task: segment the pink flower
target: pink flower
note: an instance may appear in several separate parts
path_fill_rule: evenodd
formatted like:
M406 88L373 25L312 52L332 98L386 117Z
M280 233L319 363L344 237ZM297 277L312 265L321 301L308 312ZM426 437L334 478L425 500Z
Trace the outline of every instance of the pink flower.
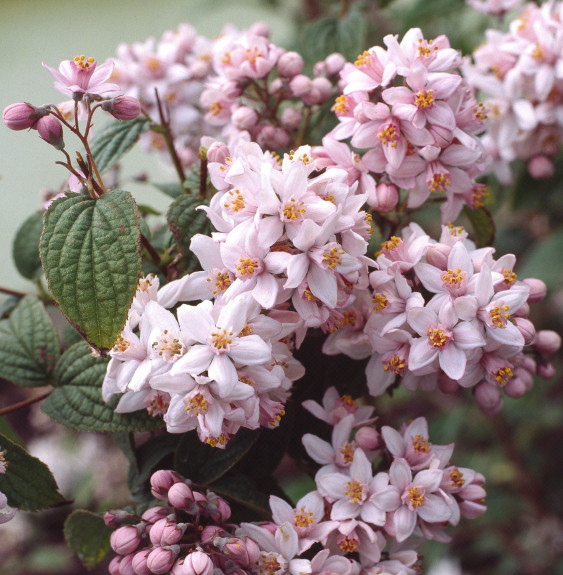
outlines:
M55 79L55 89L77 101L81 101L84 96L100 96L115 95L121 92L121 88L116 84L106 83L112 75L114 67L113 61L109 60L99 66L93 58L87 58L83 55L75 57L73 60L62 61L59 67L58 71L43 63L43 65Z

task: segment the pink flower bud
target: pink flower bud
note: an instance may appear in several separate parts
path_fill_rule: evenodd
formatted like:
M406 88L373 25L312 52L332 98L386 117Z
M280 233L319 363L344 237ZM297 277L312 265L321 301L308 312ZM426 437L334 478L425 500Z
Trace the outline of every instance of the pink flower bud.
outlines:
M228 556L239 566L244 568L256 563L260 555L260 549L256 542L249 538L245 538L245 540L237 538L229 538L225 543L223 549Z
M556 353L561 348L561 337L555 332L551 330L541 330L536 333L536 337L534 341L533 348L539 353L543 355L550 356Z
M298 75L293 77L289 84L289 87L294 97L301 97L308 93L312 87L312 83L311 79L304 75Z
M242 86L238 83L234 81L226 81L221 84L221 92L230 100L235 99L241 96L243 91Z
M190 487L183 483L176 483L168 490L168 500L171 505L175 508L180 509L188 509L193 503L193 493Z
M183 478L175 472L170 470L158 470L152 475L150 480L151 486L151 492L154 497L161 500L165 500L169 489L175 483L183 481Z
M214 569L213 562L207 554L201 551L195 551L190 553L183 559L176 562L171 571L171 575L212 575Z
M479 517L485 513L487 509L486 505L482 503L477 502L473 501L464 501L459 504L461 514L466 518L471 519L475 519Z
M538 179L547 179L553 176L555 170L553 162L546 156L542 155L537 155L529 160L527 167L529 173L533 178Z
M137 526L127 525L116 529L110 536L110 545L115 552L121 555L126 555L136 550L141 542L140 530Z
M528 303L532 304L537 303L543 300L547 293L547 287L545 283L541 280L536 278L526 278L522 281L529 286L530 290L527 300Z
M173 546L161 547L157 547L150 552L147 558L147 566L151 572L157 575L162 575L169 571L174 563L180 551L180 545L171 545Z
M101 107L103 110L108 112L118 120L127 121L137 118L141 112L141 104L137 99L129 96L117 96L119 97L102 102Z
M383 212L387 212L395 208L399 199L399 195L397 187L393 184L381 183L376 186L375 192L376 204L374 207L377 211Z
M4 123L9 129L16 130L23 130L33 128L40 117L46 116L48 112L44 107L38 108L27 103L14 103L5 108L3 115Z
M270 34L270 30L268 25L263 22L255 22L249 29L249 33L257 36L261 36L265 38L269 38Z
M537 372L538 376L545 380L550 379L555 375L556 371L555 366L550 362L543 364L538 364L537 368Z
M181 523L179 524L167 519L160 519L150 528L150 540L155 545L162 545L160 546L172 545L180 541L186 529L186 524Z
M295 130L299 128L301 124L302 120L302 115L301 111L296 108L290 107L286 107L282 113L281 118L281 125L287 130Z
M282 128L275 127L270 125L264 125L261 129L257 137L257 141L262 148L271 150L284 149L290 144L290 135Z
M441 372L438 377L438 387L442 393L447 394L453 394L459 391L460 387L458 383Z
M514 377L507 382L503 389L504 393L509 397L516 399L521 397L529 391L533 386L533 377L527 370L517 369L514 373Z
M426 255L427 262L432 265L438 268L443 270L447 269L447 264L449 255L451 251L451 247L445 244L441 243L437 243L428 247Z
M123 557L119 565L119 575L136 575L132 566L133 555L131 554Z
M123 557L119 556L118 557L114 557L111 561L108 566L108 570L110 574L111 575L119 575L119 566Z
M168 516L174 510L169 507L161 506L156 506L146 510L142 516L143 521L150 524L154 523L159 520Z
M474 395L480 409L486 415L493 415L502 409L503 401L499 389L486 381L483 381L474 387Z
M322 105L330 99L332 95L332 85L330 81L323 77L319 77L312 80L310 90L301 96L302 99L305 104L310 106L315 105Z
M523 317L525 318L529 316L530 311L530 307L528 303L526 302L518 308L513 315L513 317Z
M217 162L223 164L225 163L226 158L230 156L230 152L229 149L225 143L218 141L214 141L207 149L207 158L209 162Z
M211 492L208 492L208 512L211 519L219 523L223 523L229 519L231 515L231 510L229 504L225 500Z
M151 572L147 564L147 558L150 553L150 549L145 549L138 552L133 556L132 561L132 567L136 575L150 575Z
M532 322L525 318L519 317L515 317L514 321L518 329L524 338L524 345L531 345L535 337L535 328Z
M270 82L269 88L270 94L275 95L283 89L284 85L284 81L280 78L276 78Z
M338 53L333 53L326 57L325 62L324 60L326 73L330 76L335 76L340 73L346 62L346 58L342 54Z
M254 127L255 127L259 120L258 113L253 108L246 106L242 106L237 108L232 115L232 122L234 126L238 129L243 130L249 130Z
M281 55L278 61L278 70L280 75L287 78L291 78L301 73L305 62L299 53L290 51Z
M118 509L107 511L104 515L104 521L106 526L111 527L120 527L124 521L131 517L131 514L123 510Z
M354 438L359 447L364 450L369 451L377 449L381 446L380 435L376 429L372 427L364 426L357 430Z
M62 150L65 146L63 136L62 126L59 120L51 115L40 117L35 126L38 131L40 137L46 141L58 150Z

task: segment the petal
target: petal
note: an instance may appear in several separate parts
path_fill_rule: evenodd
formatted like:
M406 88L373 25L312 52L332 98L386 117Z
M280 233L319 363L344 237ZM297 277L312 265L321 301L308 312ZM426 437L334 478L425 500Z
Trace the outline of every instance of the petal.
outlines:
M259 365L270 361L271 357L271 346L267 343L258 335L253 334L248 336L237 338L233 341L228 354L234 361L246 365Z
M226 354L223 354L214 356L208 369L208 377L217 382L219 389L219 394L222 398L227 397L235 385L238 381L238 374L234 365Z
M396 534L396 538L399 543L408 538L414 531L416 524L416 513L409 510L407 506L402 506L393 514L393 521Z
M418 514L421 519L430 523L436 523L446 521L451 517L452 511L451 507L444 501L444 499L436 495L430 494L425 496L424 504L419 507Z

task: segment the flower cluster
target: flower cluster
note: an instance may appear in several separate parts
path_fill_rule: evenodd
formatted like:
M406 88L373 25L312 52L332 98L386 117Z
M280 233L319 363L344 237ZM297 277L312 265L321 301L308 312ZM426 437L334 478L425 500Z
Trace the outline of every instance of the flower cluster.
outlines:
M563 2L548 1L540 7L534 3L527 4L521 13L510 25L509 31L505 33L498 30L487 30L486 42L477 48L473 55L474 63L467 63L463 68L464 75L469 83L487 97L485 104L488 110L487 132L483 137L483 145L494 160L493 171L503 184L511 180L510 163L517 159L525 160L531 177L548 178L554 173L553 160L560 148L560 142L563 135L562 105L563 99L562 53L563 37Z
M383 243L377 259L378 269L370 273L370 297L359 298L346 311L357 318L355 324L343 325L325 341L323 351L327 354L344 353L354 358L370 357L366 370L369 392L378 396L397 380L408 389L434 389L437 385L445 392L453 392L462 387L473 387L478 404L488 414L502 408L501 390L510 397L520 397L532 387L534 374L549 378L555 372L547 357L560 348L561 338L553 331L537 331L527 318L530 304L540 301L545 295L545 285L538 279L519 280L514 270L516 259L511 253L495 260L493 248L476 249L462 227L444 226L439 241L432 240L417 224L411 224L399 238L395 236Z
M343 92L333 108L340 122L323 140L323 148L315 148L315 155L320 157L318 167L345 164L351 180L360 182L361 190L368 193L368 203L378 211L388 211L396 206L399 197L398 188L408 190L407 207L417 208L432 194L445 200L442 206L443 222L454 221L464 204L474 208L482 205L484 186L475 183L475 179L485 168L485 158L482 147L476 135L484 129L485 107L475 100L467 83L456 70L462 61L459 53L450 47L448 39L444 35L427 41L419 29L410 29L399 43L397 36L389 35L383 39L387 49L376 46L360 54L354 64L348 62L341 72ZM349 140L354 149L368 149L362 156L334 140Z
M473 8L478 11L485 14L499 15L501 16L507 12L518 7L522 4L523 0L466 0L466 3Z
M4 493L0 492L0 524L6 523L12 519L15 515L18 510L15 508L11 508L8 504L7 498ZM0 450L0 474L5 474L8 467L8 462L5 458L7 451L5 450Z
M338 73L345 59L337 53L317 64L313 78L301 74L304 65L302 57L295 52L289 52L273 44L269 39L269 31L264 24L256 24L244 32L229 27L214 41L199 36L189 24L183 24L174 32L166 32L157 43L152 37L145 42L119 46L114 79L130 95L138 98L151 117L158 118L160 106L164 107L173 130L174 142L180 160L186 167L196 162L201 136L220 136L232 141L242 134L268 149L288 149L297 141L299 128L311 118L312 113L333 96ZM144 142L150 148L162 151L166 149L161 136L153 133L144 136Z

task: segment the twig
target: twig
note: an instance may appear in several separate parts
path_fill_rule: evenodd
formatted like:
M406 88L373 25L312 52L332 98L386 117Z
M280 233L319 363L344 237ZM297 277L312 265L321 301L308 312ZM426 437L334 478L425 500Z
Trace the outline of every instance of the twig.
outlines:
M0 409L0 416L3 416L38 402L46 398L52 393L53 389L48 391L41 394L11 405L4 408Z
M8 288L0 287L0 293L2 293L13 296L22 298L26 296L27 294L18 291L12 290Z

